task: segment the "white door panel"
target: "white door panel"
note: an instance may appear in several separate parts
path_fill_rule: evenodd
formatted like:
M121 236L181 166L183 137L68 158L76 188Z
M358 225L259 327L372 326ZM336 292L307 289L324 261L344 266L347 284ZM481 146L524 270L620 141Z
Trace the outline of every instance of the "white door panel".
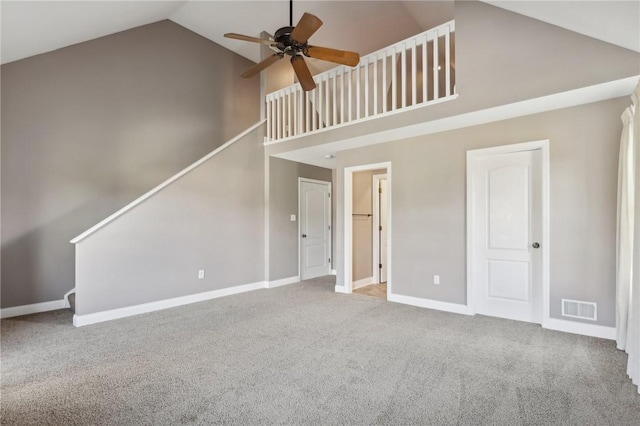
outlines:
M541 322L542 314L541 251L532 247L533 242L541 242L541 156L538 150L498 154L478 158L475 163L473 204L475 229L472 242L474 253L473 276L475 292L474 300L477 313L537 323Z
M300 205L300 269L301 279L308 279L320 276L329 275L331 271L330 261L331 245L331 219L330 182L314 182L301 180L299 189Z

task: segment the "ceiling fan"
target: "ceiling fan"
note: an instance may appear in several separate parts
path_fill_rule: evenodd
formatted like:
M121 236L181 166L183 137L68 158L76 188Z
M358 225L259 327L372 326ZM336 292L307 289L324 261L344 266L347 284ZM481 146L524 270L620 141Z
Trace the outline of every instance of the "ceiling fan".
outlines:
M323 24L322 20L311 14L305 12L297 25L293 27L293 0L290 0L290 25L277 30L274 35L274 40L267 40L234 33L226 33L224 37L269 45L277 51L271 56L245 71L241 76L245 78L252 77L276 62L288 55L295 73L304 91L312 91L316 85L305 61L304 56L349 66L356 66L359 62L359 53L309 45L308 40Z

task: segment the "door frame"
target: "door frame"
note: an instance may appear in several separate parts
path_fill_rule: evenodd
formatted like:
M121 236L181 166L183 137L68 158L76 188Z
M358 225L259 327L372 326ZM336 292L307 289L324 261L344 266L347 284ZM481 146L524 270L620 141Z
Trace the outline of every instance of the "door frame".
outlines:
M373 256L372 271L372 275L374 284L380 284L380 270L379 266L380 260L379 247L380 249L380 234L379 229L381 217L380 216L380 195L377 189L378 189L380 180L387 179L387 173L383 174L372 175L372 195L373 209L372 213L373 217L372 224L372 252ZM384 230L388 232L388 219Z
M302 199L301 194L302 186L302 182L321 184L328 186L328 191L329 195L326 208L328 209L329 225L330 227L328 235L329 244L329 253L331 261L329 263L329 275L331 272L334 259L333 258L333 247L332 234L333 232L332 203L331 199L332 195L332 182L301 177L298 177L298 202L297 231L298 253L298 274L299 280L303 280L302 273L302 248L301 237Z
M336 292L353 293L352 271L353 229L352 223L353 203L353 174L358 172L371 170L386 169L387 179L387 224L392 223L392 179L392 165L390 161L386 162L348 167L344 167L344 205L343 214L344 232L343 237L344 241L343 266L343 287L336 286ZM387 300L392 291L392 262L391 258L392 248L392 227L388 225L387 240Z
M542 241L541 247L542 251L542 326L548 328L550 308L549 304L550 294L550 235L550 194L549 139L530 142L511 144L467 151L466 177L467 189L466 197L467 213L467 233L466 237L467 253L467 304L468 314L472 315L476 314L474 297L475 283L473 267L475 260L475 254L473 248L473 237L476 226L474 222L475 210L473 203L475 192L474 178L477 160L484 157L502 154L539 150L541 154L541 163Z

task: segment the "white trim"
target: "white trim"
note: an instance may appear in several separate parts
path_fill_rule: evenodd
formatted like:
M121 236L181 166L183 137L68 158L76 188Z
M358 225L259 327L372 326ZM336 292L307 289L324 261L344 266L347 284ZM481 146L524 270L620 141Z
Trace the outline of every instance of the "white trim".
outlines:
M338 139L332 134L333 142L324 143L294 150L287 150L272 155L280 158L328 167L322 160L323 155L329 152L335 152L420 136L480 125L525 116L587 104L630 95L637 84L640 75L625 78L537 98L530 99L509 104L452 116L372 133L361 132L357 136ZM292 139L302 139L310 134L303 134ZM281 140L270 144L276 145L285 140Z
M266 154L264 157L264 191L263 195L264 221L264 244L263 248L264 258L264 274L265 280L268 280L270 276L270 202L270 157ZM262 72L261 75L261 90L263 90L262 81Z
M231 295L265 288L265 281L260 281L253 283L200 293L147 303L120 308L82 315L74 314L73 321L74 326L78 327L102 322L156 311L208 300Z
M298 276L293 276L291 277L290 277L273 281L266 282L265 287L270 289L291 284L298 283L300 282L300 277Z
M467 197L466 201L467 211L467 231L466 235L467 255L467 305L469 314L475 314L473 291L473 272L474 252L472 242L474 230L474 212L473 203L475 187L474 181L475 159L490 155L528 151L541 150L542 211L542 327L546 326L549 319L550 287L550 186L549 147L549 139L529 142L512 144L467 151Z
M372 276L370 277L369 277L352 282L352 288L353 290L375 284L376 279Z
M344 167L344 187L343 214L344 232L343 236L344 244L343 284L344 290L340 289L336 285L336 292L340 292L351 293L353 288L352 277L352 257L353 235L352 227L353 195L353 173L370 170L386 169L387 179L387 221L388 225L387 242L387 295L389 296L392 291L392 258L391 254L392 244L392 171L392 162L385 162L356 166Z
M333 202L331 197L333 196L332 191L332 182L302 177L298 177L298 215L297 219L298 225L298 232L297 236L298 246L298 276L301 281L303 279L302 269L302 258L301 229L301 219L302 215L301 208L301 186L302 182L314 183L328 186L328 192L329 196L328 205L328 211L330 231L328 235L329 243L329 256L331 260L328 264L329 272L331 272L331 267L334 261L332 254L333 250L333 229L332 206ZM303 278L306 279L310 278Z
M616 340L616 331L615 327L611 327L593 324L588 324L584 323L553 318L549 318L543 326L543 328L564 332L612 340Z
M335 292L338 293L348 294L352 293L351 291L344 286L336 285L334 288Z
M414 306L418 307L431 309L465 315L469 315L468 310L466 305L457 304L429 299L420 298L395 294L388 294L387 300L393 302Z
M427 108L445 102L454 100L458 98L459 94L452 94L452 95L439 98L438 99L419 104L400 108L375 115L372 115L349 121L332 126L323 127L318 129L301 134L282 138L275 140L271 140L264 142L264 146L266 147L280 143L298 139L303 137L310 136L353 125L365 123L373 120L396 115L406 112L423 108Z
M25 315L63 309L67 307L64 299L45 302L43 302L0 309L0 319L8 318Z
M337 271L336 269L332 269L331 271L331 275L335 275L333 276L337 275ZM333 260L332 258L332 262L333 264Z
M86 231L72 239L70 242L76 244L116 219L139 204L143 202L182 177L207 161L245 136L264 124L267 120L262 120L252 126L217 148L213 151L200 159L189 166L152 189L143 195L127 205L106 218Z
M372 199L373 203L372 219L373 217L372 226L372 255L373 253L372 272L373 282L379 285L380 281L381 270L379 266L380 262L380 255L379 251L380 245L380 233L379 229L380 223L380 194L378 190L380 185L380 180L387 180L387 174L382 174L372 175ZM388 228L388 223L384 225Z
M69 291L63 296L63 300L65 305L64 307L66 308L70 308L69 297L71 294L75 293L76 290L75 287Z

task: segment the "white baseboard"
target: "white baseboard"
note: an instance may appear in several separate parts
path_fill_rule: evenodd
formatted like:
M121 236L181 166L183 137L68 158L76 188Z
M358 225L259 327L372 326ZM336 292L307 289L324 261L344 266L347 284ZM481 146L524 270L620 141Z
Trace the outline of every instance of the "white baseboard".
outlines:
M394 294L389 294L387 298L388 301L426 308L443 311L459 314L468 315L468 309L466 305L457 304L409 296Z
M355 281L352 284L352 288L353 290L364 287L369 285L374 284L375 280L373 276Z
M265 288L265 281L260 281L254 283L221 289L158 301L104 311L90 314L80 315L76 314L73 318L73 324L78 327L97 323L141 314L184 305L231 295Z
M71 307L69 301L69 296L75 292L75 287L69 291L63 296L63 300L65 305L64 307L66 308L70 308Z
M344 286L342 286L336 285L334 288L336 293L339 293L350 294L351 292L347 290L348 289Z
M5 308L0 309L0 318L8 318L25 315L61 309L68 307L64 299L62 300L58 300L18 306Z
M612 340L616 340L616 328L592 324L588 324L584 323L553 318L549 318L544 322L543 327L548 329L565 332L582 335Z
M331 271L331 275L337 275L337 271L336 269L332 269Z
M274 288L291 284L300 282L300 277L298 276L294 276L292 277L286 278L273 281L266 282L265 287L266 288Z

